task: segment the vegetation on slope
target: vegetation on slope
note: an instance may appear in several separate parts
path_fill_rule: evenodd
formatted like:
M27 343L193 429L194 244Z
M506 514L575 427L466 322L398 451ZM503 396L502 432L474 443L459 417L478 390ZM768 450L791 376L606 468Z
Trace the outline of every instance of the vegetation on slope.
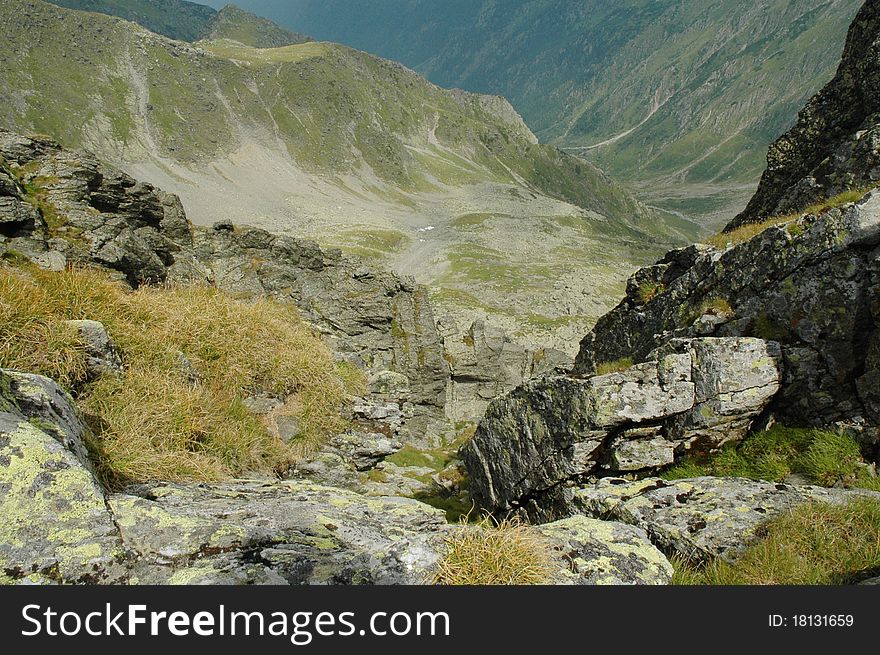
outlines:
M49 273L29 266L1 265L0 276L0 367L47 375L74 392L95 434L91 444L102 471L110 483L155 480L214 480L250 472L269 473L284 471L297 458L345 426L339 412L351 386L363 384L359 377L339 368L319 337L300 321L293 307L266 300L244 302L210 287L145 287L131 293L102 271L86 269ZM121 375L88 379L86 349L78 331L66 321L83 319L103 322L125 365ZM301 434L288 445L270 431L267 422L249 413L243 401L250 395L262 393L288 399L281 411L300 420Z
M880 501L866 497L843 506L812 504L803 505L766 523L759 533L760 539L752 545L734 563L717 559L702 567L696 567L681 559L673 561L675 572L672 584L687 585L828 585L852 584L880 574Z
M739 444L728 444L719 452L707 458L693 458L687 459L667 470L662 477L672 480L704 476L737 477L782 482L794 474L813 484L829 487L836 486L870 489L880 491L880 480L863 459L857 442L848 435L825 430L787 428L780 425L751 436Z
M373 0L352 11L346 0L299 0L267 6L255 0L242 0L242 6L267 11L272 19L322 38L341 42L406 63L439 84L507 96L541 138L569 146L589 146L623 135L611 145L585 153L602 167L623 180L676 176L686 181L756 180L763 166L766 146L792 123L807 98L833 76L846 30L863 0L836 0L820 3L774 0L758 3L681 0L568 1L564 0L497 2L465 0L448 0L439 12L430 0Z
M866 496L841 506L816 503L796 507L790 512L769 521L757 531L758 540L732 562L719 558L701 566L680 557L673 558L675 573L673 584L689 585L790 584L849 584L880 574L880 500ZM740 444L731 444L707 459L692 458L674 466L662 475L668 480L703 476L736 477L781 482L797 477L800 481L827 487L862 488L880 492L880 482L873 467L864 462L859 446L850 436L825 430L776 427L751 436Z
M216 14L199 35L200 39L209 40L230 39L255 48L271 48L282 47L312 41L310 37L292 32L283 28L268 20L244 11L233 5L227 5Z
M645 208L590 164L535 142L534 136L504 100L441 90L402 66L339 45L310 43L270 49L254 49L229 40L202 42L196 48L154 37L101 15L68 12L39 1L22 9L12 0L0 0L0 36L8 45L0 62L0 101L11 110L2 118L6 128L50 134L69 147L86 145L113 160L157 155L184 163L208 162L232 153L247 140L282 144L299 167L323 176L360 176L381 193L381 185L406 192L441 191L445 185L457 186L487 182L507 184L567 201L639 230L646 238L680 236L684 223Z
M763 221L754 223L747 223L731 230L714 235L706 240L708 244L720 249L746 242L770 228L788 225L798 219L808 215L819 215L831 209L838 208L857 202L877 186L874 186L848 190L818 203L809 206L799 212L778 216L771 217Z
M433 583L443 585L532 585L547 582L552 569L549 555L550 549L543 537L532 527L513 520L494 522L490 517L477 524L463 526L447 539L446 551L437 568Z

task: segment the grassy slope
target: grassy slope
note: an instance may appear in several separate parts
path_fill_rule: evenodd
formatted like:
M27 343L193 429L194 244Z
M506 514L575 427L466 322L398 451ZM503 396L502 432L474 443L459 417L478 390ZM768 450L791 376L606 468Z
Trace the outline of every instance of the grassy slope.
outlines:
M102 271L71 270L61 273L45 272L29 266L16 267L0 262L0 367L48 375L75 392L95 434L92 447L109 482L163 480L212 480L254 471L267 473L284 471L297 457L312 450L326 437L346 427L339 413L351 377L337 366L318 335L300 322L294 309L265 300L247 303L210 288L146 288L129 293ZM101 320L118 349L124 366L123 373L92 380L87 374L85 349L77 331L65 321L78 319ZM270 425L246 411L243 399L257 392L289 397L284 411L299 418L303 427L300 436L288 446L272 433Z
M721 0L636 0L571 2L567 0L449 1L438 12L435 0L379 0L360 4L355 12L342 0L241 0L242 5L321 38L335 40L406 63L439 84L507 96L542 140L571 149L630 186L645 202L694 217L710 228L726 223L748 200L763 169L767 146L792 124L803 102L834 75L847 27L863 0L725 2ZM624 135L598 148L590 147Z
M680 175L687 181L752 181L761 173L766 146L792 122L804 101L834 74L847 27L863 0L836 0L808 3L797 0L763 0L757 3L689 0L624 0L620 2L548 0L508 3L452 1L439 13L430 1L379 0L360 6L357 12L340 11L343 0L299 0L258 3L273 18L316 34L405 62L440 84L508 96L540 137L570 146L591 145L613 137L639 124L656 104L669 100L646 124L611 146L589 153L602 167L619 178L642 180Z
M255 50L224 40L196 49L136 31L128 24L91 14L66 13L40 1L13 20L12 0L1 0L0 35L10 47L4 51L0 96L11 111L2 119L7 128L48 133L69 146L88 145L107 155L157 148L160 155L184 162L208 161L226 155L251 134L282 142L298 165L314 172L334 175L362 173L364 166L383 182L405 191L440 190L438 182L454 185L492 181L526 185L541 193L562 199L612 218L667 235L673 232L657 215L647 211L596 169L553 148L534 144L528 128L476 97L456 95L433 86L401 66L338 45L310 43L271 50ZM19 29L23 20L30 29Z
M198 38L208 40L230 39L257 48L268 48L281 47L312 41L310 37L292 32L283 28L268 20L244 11L233 5L228 5L217 13L206 26Z

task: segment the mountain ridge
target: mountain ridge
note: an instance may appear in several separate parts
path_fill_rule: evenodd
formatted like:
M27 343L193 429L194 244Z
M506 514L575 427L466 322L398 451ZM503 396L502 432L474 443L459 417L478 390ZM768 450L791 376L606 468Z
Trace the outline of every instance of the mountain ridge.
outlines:
M645 207L592 165L539 142L506 100L440 89L404 66L332 43L311 42L278 48L254 48L226 39L189 44L171 40L115 18L61 9L39 1L27 2L15 21L10 0L0 1L0 31L12 50L4 53L0 95L11 110L4 118L7 129L48 133L67 146L83 147L149 181L181 196L195 222L212 223L219 217L318 239L420 276L458 317L492 315L514 328L517 316L534 316L527 329L543 332L560 323L578 331L606 309L632 266L648 261L669 244L688 241L697 231L694 224ZM537 248L529 235L536 229L548 235ZM31 27L27 39L21 39L20 20Z
M763 168L765 147L790 126L806 100L833 76L847 28L861 0L838 0L810 3L787 0L762 0L757 3L679 0L572 3L566 0L444 3L442 12L433 1L378 0L353 7L343 0L278 2L270 0L243 0L243 6L313 33L404 62L439 84L507 96L541 140L567 147L633 187L650 203L704 218L715 226L730 219L749 198Z

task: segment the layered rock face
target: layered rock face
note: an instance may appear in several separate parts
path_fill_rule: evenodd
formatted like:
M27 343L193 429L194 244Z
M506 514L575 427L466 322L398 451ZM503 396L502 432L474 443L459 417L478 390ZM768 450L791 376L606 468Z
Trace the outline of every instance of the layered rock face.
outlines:
M440 326L445 358L449 366L450 376L447 392L447 415L454 421L469 420L482 416L491 401L511 391L524 382L559 369L571 368L572 360L566 353L550 348L532 350L512 340L506 332L477 320L462 334L453 326L446 330L446 321L441 321Z
M24 137L0 130L0 250L21 254L42 266L60 271L67 263L103 266L132 286L168 281L206 283L243 295L266 295L298 305L304 318L324 330L336 350L375 376L389 370L406 378L406 393L393 399L407 406L408 418L442 420L448 370L426 292L410 279L372 268L335 250L324 251L315 243L251 228L237 228L222 220L209 229L190 226L179 199L103 164L87 152L64 150L50 140ZM15 178L24 179L27 190Z
M757 192L744 211L725 228L730 230L747 223L758 222L768 217L799 211L812 204L850 189L873 185L880 181L880 5L870 0L863 5L850 29L841 64L834 79L810 101L800 114L797 124L770 147L767 167Z
M876 390L880 359L878 323L880 306L880 193L873 192L855 204L814 216L808 215L784 226L771 228L748 241L722 251L699 245L671 252L656 265L637 272L630 281L627 297L583 339L574 370L580 375L592 374L600 364L628 356L638 362L672 338L703 336L765 338L781 344L785 383L769 409L786 424L824 426L843 421L880 425L880 406ZM654 296L645 303L643 289L653 289Z
M683 453L715 450L726 442L742 439L779 389L781 358L778 344L757 339L741 338L703 338L673 340L642 363L622 372L584 378L554 375L525 385L491 405L472 440L461 450L471 477L470 488L473 499L482 507L504 510L522 508L534 519L567 514L557 506L557 486L575 484L591 476L653 471L670 464Z

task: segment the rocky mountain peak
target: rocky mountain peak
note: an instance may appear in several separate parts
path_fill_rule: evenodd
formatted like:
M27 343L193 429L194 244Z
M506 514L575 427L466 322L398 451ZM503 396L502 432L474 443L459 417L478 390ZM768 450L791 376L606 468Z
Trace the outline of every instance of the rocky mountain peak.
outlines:
M770 217L792 213L850 189L875 186L880 179L880 4L869 0L858 13L850 29L841 63L834 79L808 102L799 115L797 124L771 146L767 157L768 165L755 195L744 210L726 227L727 232L746 223L760 222Z

